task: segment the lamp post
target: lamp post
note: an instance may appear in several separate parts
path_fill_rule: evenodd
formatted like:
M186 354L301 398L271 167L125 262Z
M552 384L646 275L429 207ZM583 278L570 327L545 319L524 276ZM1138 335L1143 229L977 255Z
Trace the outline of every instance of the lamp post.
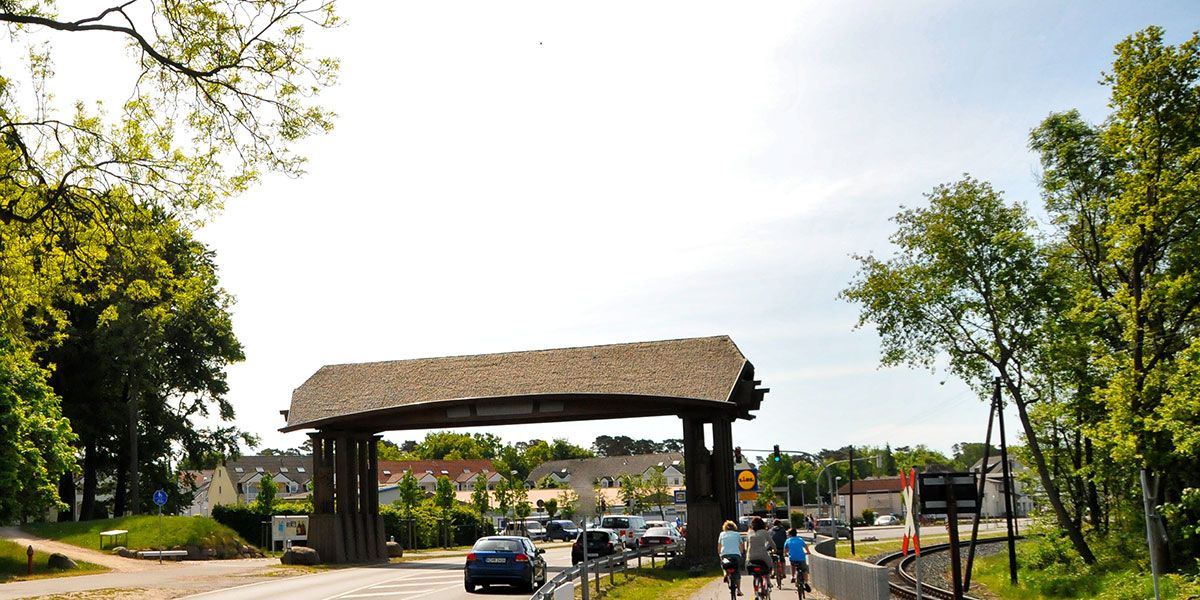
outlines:
M834 505L836 508L837 515L831 515L831 517L838 518L844 517L840 502L840 482L843 478L840 476L836 476L836 486L833 490Z
M792 519L791 485L795 478L795 474L789 474L787 477L788 482L787 485L787 517L789 524Z

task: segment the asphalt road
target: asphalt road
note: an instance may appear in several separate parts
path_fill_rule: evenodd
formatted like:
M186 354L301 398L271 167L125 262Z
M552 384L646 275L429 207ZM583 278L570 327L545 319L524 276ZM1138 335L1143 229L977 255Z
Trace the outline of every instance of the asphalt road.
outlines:
M431 598L454 600L477 599L481 597L502 597L527 598L528 594L506 586L492 586L487 590L478 589L474 594L466 593L463 584L464 558L457 556L374 566L339 569L298 577L262 582L189 596L198 600L238 600L277 597L293 600L340 600L344 599L413 600ZM548 566L548 577L552 577L564 568L570 566L570 547L548 548L545 556Z

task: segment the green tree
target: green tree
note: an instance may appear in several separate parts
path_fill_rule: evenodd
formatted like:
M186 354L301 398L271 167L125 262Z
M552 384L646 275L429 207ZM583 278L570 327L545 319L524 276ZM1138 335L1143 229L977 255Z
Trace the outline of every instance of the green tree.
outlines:
M556 498L556 505L563 518L570 519L578 512L579 503L580 499L578 493L571 489L567 489L559 492Z
M402 513L407 518L411 518L413 509L418 506L424 497L424 493L412 471L408 470L401 479L398 485L398 498L393 503L402 509Z
M619 484L618 495L626 506L627 512L634 514L639 510L645 498L644 483L640 476L632 474L622 474L618 476Z
M1042 186L1047 208L1059 229L1068 269L1080 275L1071 279L1074 309L1072 317L1088 335L1099 384L1075 373L1079 398L1071 418L1079 418L1088 438L1118 465L1137 466L1164 477L1156 503L1179 500L1185 488L1200 485L1200 455L1193 440L1200 423L1200 410L1192 382L1181 376L1197 353L1197 325L1200 315L1200 280L1195 276L1200 259L1200 188L1195 169L1200 154L1200 38L1196 34L1178 46L1165 45L1161 28L1150 27L1125 39L1116 47L1113 67L1100 81L1109 88L1111 113L1101 126L1087 125L1075 111L1050 115L1031 135L1031 146L1041 154L1044 171ZM1173 550L1160 546L1157 558L1173 557L1181 565L1200 552L1200 540L1188 542L1172 532ZM1133 481L1134 473L1126 467L1124 481ZM1137 500L1128 494L1121 499L1131 505Z
M496 501L497 511L501 516L506 515L509 509L513 505L514 499L514 492L507 479L502 478L496 482L493 491Z
M50 222L65 236L75 238L76 229L95 217L112 224L124 213L118 198L124 194L144 206L160 206L185 214L217 207L224 198L242 192L268 170L299 174L304 160L291 151L297 140L331 128L331 114L312 102L322 89L336 81L337 60L309 56L303 35L310 27L331 27L339 23L331 2L298 0L275 2L230 1L180 3L156 0L149 5L98 7L95 14L60 18L51 2L17 0L0 5L0 21L9 24L11 43L28 45L28 93L33 93L32 112L25 114L12 89L23 76L5 72L0 97L0 123L6 142L0 153L0 164L10 188L0 201L0 227L15 223ZM138 51L129 54L132 65L128 99L112 117L85 98L68 98L70 115L60 115L55 100L51 47L43 42L48 32L80 33L78 41L85 43L107 36L121 38Z
M937 187L928 195L929 207L904 210L893 218L899 229L890 239L899 250L893 259L882 261L872 256L856 256L862 266L855 281L842 293L842 297L862 306L859 326L874 323L882 340L884 365L908 364L930 368L942 353L949 357L949 371L975 387L982 397L989 397L993 378L998 377L1017 408L1042 487L1058 521L1081 557L1090 564L1096 561L1079 525L1071 519L1042 450L1038 434L1029 414L1029 406L1040 398L1033 381L1042 366L1046 317L1061 313L1059 289L1050 278L1045 256L1034 242L1033 224L1020 205L1009 205L986 183L967 177L956 183Z
M6 490L0 496L0 522L9 522L37 515L50 508L66 509L59 500L56 487L60 475L71 472L75 465L70 444L76 439L66 419L61 416L59 401L46 381L47 373L34 362L28 351L0 335L0 489Z
M476 511L481 519L487 513L490 508L490 495L487 484L487 480L484 475L480 474L476 476L471 496L471 505Z
M660 517L665 521L665 505L673 504L674 498L669 488L668 482L664 472L664 467L655 465L643 480L644 499L646 504L656 507L660 510Z
M433 499L434 505L441 510L446 515L455 504L455 497L453 484L447 476L443 475L437 478Z
M558 500L555 498L549 498L544 501L543 506L544 509L547 514L548 518L554 519L558 511Z
M539 479L535 487L539 489L555 489L561 487L558 481L551 475L548 474Z
M273 479L273 474L269 471L265 471L260 479L259 486L259 492L255 499L255 506L258 513L265 516L274 514L273 512L279 487Z

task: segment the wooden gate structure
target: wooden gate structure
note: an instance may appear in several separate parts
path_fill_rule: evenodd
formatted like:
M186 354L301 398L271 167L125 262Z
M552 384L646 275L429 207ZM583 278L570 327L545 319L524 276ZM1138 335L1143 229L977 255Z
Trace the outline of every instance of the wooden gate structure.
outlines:
M716 540L722 521L737 518L731 423L737 419L752 419L768 389L759 387L752 365L728 336L711 337L559 349L323 366L293 393L283 432L313 429L313 507L307 541L329 563L386 560L383 524L378 512L377 443L379 432L387 431L676 415L682 420L689 529L688 558L696 563L716 562Z

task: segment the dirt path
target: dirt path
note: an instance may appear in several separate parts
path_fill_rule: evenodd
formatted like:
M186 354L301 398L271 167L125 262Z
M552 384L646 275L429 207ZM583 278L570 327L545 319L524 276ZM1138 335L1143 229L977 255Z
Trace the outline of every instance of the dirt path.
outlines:
M97 551L47 539L35 537L15 527L0 527L0 538L4 538L23 547L32 546L35 551L49 553L60 553L74 560L80 560L103 566L118 572L133 572L144 571L149 569L166 567L168 563L164 563L161 567L154 561L124 558L113 554ZM173 566L179 563L170 562Z

